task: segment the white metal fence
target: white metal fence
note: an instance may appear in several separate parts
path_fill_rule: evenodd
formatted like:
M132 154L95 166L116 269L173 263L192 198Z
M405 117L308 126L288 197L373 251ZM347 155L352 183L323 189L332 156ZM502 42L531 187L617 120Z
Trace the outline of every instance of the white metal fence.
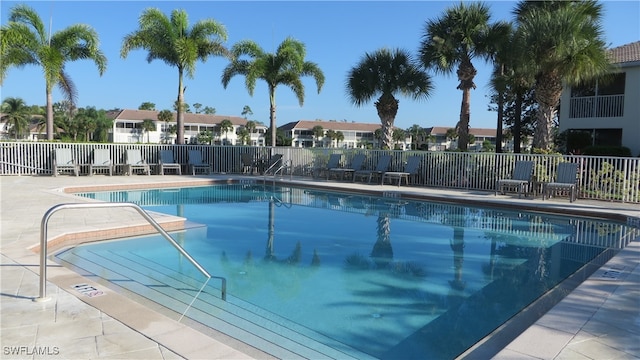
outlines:
M554 180L557 163L563 162L579 162L578 198L625 202L640 203L640 158L591 156L475 153L409 151L389 151L379 150L308 148L187 145L64 143L1 142L0 147L0 175L52 175L52 156L56 148L70 148L79 164L83 165L81 171L86 174L92 159L92 149L109 149L112 161L116 166L116 174L122 173L126 149L139 149L149 164L158 164L158 150L168 149L173 151L177 162L187 165L188 150L201 150L203 160L211 164L215 173L241 173L243 168L240 154L249 153L254 158L262 158L276 153L282 154L284 159L290 161L292 174L304 176L311 175L311 169L319 167L326 163L331 153L343 153L343 165L348 165L355 154L364 152L367 156L366 166L374 169L377 158L383 154L393 155L390 170L401 170L408 157L414 155L422 156L421 170L412 185L430 187L493 191L497 179L509 178L516 161L535 161L535 187L540 187L542 182Z

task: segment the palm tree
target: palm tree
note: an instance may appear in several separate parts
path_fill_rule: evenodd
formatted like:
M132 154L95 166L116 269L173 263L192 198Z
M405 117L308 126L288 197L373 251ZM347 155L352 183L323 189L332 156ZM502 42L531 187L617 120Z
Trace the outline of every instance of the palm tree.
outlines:
M459 135L458 134L456 129L454 128L451 128L447 129L445 136L447 140L451 142L458 138Z
M169 122L173 120L173 113L169 110L164 110L160 111L157 116L158 120L164 122L165 126L164 127L164 140L167 144L170 137L170 133L169 128L170 130Z
M99 48L99 38L94 29L87 25L81 24L72 25L52 34L46 31L44 24L36 11L26 5L17 5L11 9L8 23L0 28L0 52L2 56L0 63L0 86L3 82L8 68L13 66L20 67L27 65L37 65L41 67L45 77L46 103L46 124L47 140L53 140L54 130L54 118L52 88L57 85L68 101L74 103L77 91L71 79L65 71L66 62L87 59L93 60L101 76L106 69L107 59Z
M344 134L340 131L336 131L334 137L335 135L336 145L337 146L339 146L339 143L343 141L344 141Z
M222 83L225 89L234 75L245 75L245 86L252 97L257 79L263 79L268 85L270 108L270 134L276 135L276 104L275 97L277 85L285 85L293 91L298 99L300 107L304 101L304 85L300 78L304 76L312 76L315 80L319 94L324 83L324 74L316 63L305 61L306 49L303 43L289 37L284 40L278 47L275 53L267 53L256 43L250 40L241 41L232 47L233 61L223 70ZM271 146L276 147L276 136L271 136ZM242 59L241 56L248 56L250 60Z
M410 128L405 131L410 134L412 139L412 147L413 151L418 149L417 143L420 137L424 137L426 135L426 131L420 126L416 124L415 124L410 127Z
M324 136L324 130L322 126L318 125L316 125L311 130L315 139L314 144L314 148L316 144L316 143L320 138Z
M227 32L223 25L211 19L200 20L190 28L187 13L183 10L173 10L170 19L158 9L150 8L143 11L139 19L139 29L130 34L126 35L123 41L120 53L122 58L126 58L130 50L143 49L148 51L147 60L149 62L158 59L178 69L177 124L177 144L184 144L184 91L183 78L185 74L192 79L194 75L197 61L205 61L212 56L228 56L228 51L221 43L227 40Z
M233 124L229 119L225 119L220 122L219 126L221 133L224 133L225 135L225 142L228 142L228 135L227 135L229 131L233 130Z
M13 133L16 141L23 134L28 127L30 116L28 111L29 109L22 98L8 97L3 102L1 107L2 121L6 123L7 128Z
M337 134L336 133L333 129L330 129L326 131L325 137L329 138L331 142L330 143L330 147L333 147L333 142L336 138Z
M156 131L156 126L155 122L151 119L144 119L141 126L142 126L142 131L147 133L147 141L149 144L150 140L150 136L149 132L154 131Z
M253 113L251 109L248 105L245 105L242 110L241 115L246 119L247 119L247 115L253 115Z
M249 130L245 127L243 127L239 129L237 133L238 137L238 139L241 145L246 145L250 139L250 135Z
M588 1L566 1L520 2L517 6L515 12L518 24L517 35L522 43L527 45L523 58L528 60L525 66L525 72L535 79L535 98L539 106L534 136L533 147L544 150L551 150L553 143L552 128L556 119L557 109L560 101L563 85L572 86L594 79L611 71L605 44L601 22L602 16L602 4L590 0Z
M366 53L357 65L349 71L347 79L347 92L351 102L357 106L361 106L375 97L379 96L375 104L382 126L382 147L390 149L392 144L393 138L394 121L398 111L398 101L395 96L399 94L418 100L428 98L433 87L430 77L416 65L408 51L400 49L391 50L384 48L371 53Z
M402 142L406 139L406 134L404 130L399 128L395 128L393 132L393 140L395 145Z
M484 3L471 3L462 2L447 9L441 18L427 21L419 52L421 61L425 67L433 69L438 73L451 74L455 67L459 84L457 88L462 91L462 101L459 121L456 126L458 134L458 148L463 151L467 151L470 117L470 100L471 90L476 88L474 81L477 71L472 62L474 58L479 57L489 59L491 52L491 44L495 43L501 33L498 29L502 24L490 25L490 18L489 9Z

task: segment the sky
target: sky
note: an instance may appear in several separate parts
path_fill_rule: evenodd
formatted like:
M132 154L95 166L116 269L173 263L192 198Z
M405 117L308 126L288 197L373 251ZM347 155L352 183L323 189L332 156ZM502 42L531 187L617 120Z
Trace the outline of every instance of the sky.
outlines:
M45 24L55 32L74 24L83 23L92 26L97 32L108 63L105 73L101 77L93 61L83 60L67 63L66 68L78 91L77 103L79 107L94 106L99 109L136 109L144 102L154 102L157 110L172 109L177 96L178 70L159 60L147 63L145 50L132 50L125 60L119 56L123 38L138 29L138 18L146 8L156 7L169 16L173 9L185 9L191 25L202 19L213 19L224 25L228 33L227 48L242 40L253 40L268 52L273 52L285 38L292 37L306 44L306 60L315 62L325 74L325 83L319 95L313 77L304 77L305 97L302 108L289 87L279 86L276 90L277 126L300 120L331 120L370 123L380 123L373 101L357 107L348 100L345 82L349 70L357 65L364 55L382 48L402 48L416 55L424 32L425 22L441 17L457 1L152 1L13 1L1 0L0 7L2 26L7 23L10 9L17 4L27 4L37 11ZM244 106L249 106L254 114L248 118L269 125L269 99L266 84L258 79L253 96L248 95L243 76L234 76L225 90L221 83L221 76L228 59L211 58L205 62L197 62L194 78L185 78L185 101L193 107L194 102L215 108L217 115L240 116ZM462 94L454 74L448 76L429 72L434 85L430 98L420 101L398 95L399 108L394 125L406 129L413 125L454 127L459 117ZM603 24L605 43L611 48L640 40L640 0L605 1ZM0 89L0 98L20 97L29 105L44 105L46 101L44 80L40 66L29 65L22 68L11 68ZM473 62L478 72L475 81L477 87L471 94L471 128L496 128L496 113L488 110L489 106L491 67L479 58ZM491 12L491 21L512 20L515 1L485 1ZM64 100L57 88L53 95L55 102Z

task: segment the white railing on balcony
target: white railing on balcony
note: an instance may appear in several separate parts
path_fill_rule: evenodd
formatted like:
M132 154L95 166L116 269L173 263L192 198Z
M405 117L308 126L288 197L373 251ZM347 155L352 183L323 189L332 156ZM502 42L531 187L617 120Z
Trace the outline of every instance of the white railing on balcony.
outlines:
M277 153L282 154L285 161L290 161L292 175L309 176L312 169L327 161L332 152L342 153L344 165L349 164L355 153L367 154L366 166L374 169L377 158L382 154L392 154L391 170L401 170L408 156L417 155L422 157L421 172L413 181L413 185L430 187L488 191L493 191L497 179L510 178L516 160L535 161L535 186L540 187L542 182L553 180L558 162L579 162L578 198L640 203L640 158L562 155L512 154L405 151L386 151L382 150L270 147L191 145L123 144L69 143L0 142L0 175L52 175L52 155L56 148L70 148L78 162L82 165L81 172L87 175L93 149L109 149L112 161L116 164L115 174L123 173L124 155L127 149L139 149L144 159L153 166L158 163L158 153L162 148L174 151L176 161L185 165L182 173L186 173L187 155L189 150L197 150L201 152L204 161L211 164L214 173L243 173L241 154L248 153L256 159Z
M595 96L581 97L575 97L570 99L570 118L582 118L605 117L620 117L624 116L624 94L620 95Z

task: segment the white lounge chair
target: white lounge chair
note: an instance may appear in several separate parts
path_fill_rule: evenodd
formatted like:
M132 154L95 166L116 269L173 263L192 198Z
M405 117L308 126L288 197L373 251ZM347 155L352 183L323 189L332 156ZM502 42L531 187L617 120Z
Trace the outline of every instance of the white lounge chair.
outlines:
M518 197L521 198L522 194L526 195L529 191L533 176L534 162L532 161L516 161L511 179L499 179L496 183L495 196L499 193L504 194L506 188L513 189L518 193Z
M135 170L143 170L144 174L151 175L150 166L142 157L140 149L127 149L126 154L126 158L125 171L128 175L132 175Z
M113 170L113 164L110 157L110 151L107 149L94 149L93 154L93 161L90 165L90 170L89 172L90 176L93 176L94 172L98 170L104 169L108 170L109 176L112 176Z
M576 200L576 196L578 164L576 163L563 162L557 165L556 178L556 182L543 183L543 200L552 195L556 196L559 191L567 191L569 194L570 203Z
M401 185L403 178L408 186L409 177L417 175L420 167L420 163L422 158L419 156L412 156L407 159L407 163L404 167L404 171L398 172L400 171L383 172L381 183L384 184L385 180L389 180L390 184L394 178L397 182L398 187Z
M189 150L188 155L188 167L192 173L192 175L196 175L196 171L205 171L207 175L211 173L211 165L203 161L201 152L197 150Z
M181 175L181 167L183 166L175 161L173 152L170 150L159 150L159 173L164 176L166 170L175 170L177 175Z
M55 150L55 159L53 159L53 176L57 176L60 172L67 171L72 172L75 176L79 176L80 169L79 165L73 156L71 149L67 148L60 148Z

